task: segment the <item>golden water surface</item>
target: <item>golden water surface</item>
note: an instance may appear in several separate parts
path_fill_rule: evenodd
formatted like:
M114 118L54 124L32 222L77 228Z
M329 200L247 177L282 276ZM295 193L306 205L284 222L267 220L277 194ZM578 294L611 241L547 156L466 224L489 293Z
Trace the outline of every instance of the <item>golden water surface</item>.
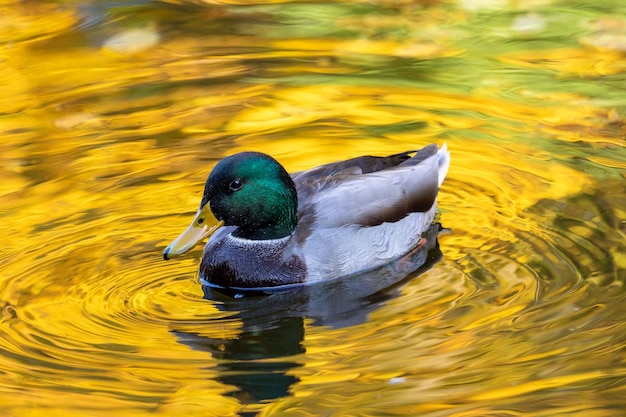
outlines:
M578 0L572 2L484 0L330 2L174 1L81 2L0 0L0 296L0 416L617 416L626 413L626 121L626 6L623 2ZM206 296L196 277L200 248L180 260L163 262L161 250L186 227L199 203L204 180L217 160L241 150L260 150L274 155L291 171L361 154L388 154L432 143L448 142L453 164L440 193L441 224L448 230L439 235L440 259L391 290L345 303L351 294L328 293L342 302L289 300L239 300Z

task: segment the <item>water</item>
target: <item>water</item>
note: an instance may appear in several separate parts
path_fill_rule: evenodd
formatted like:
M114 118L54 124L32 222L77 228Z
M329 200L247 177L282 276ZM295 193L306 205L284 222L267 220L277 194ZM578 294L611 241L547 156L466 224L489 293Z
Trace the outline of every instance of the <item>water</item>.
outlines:
M624 148L626 9L615 2L575 2L564 6L547 1L514 7L499 2L419 3L397 2L230 5L195 2L113 2L24 4L10 1L0 4L0 168L1 272L0 413L9 416L195 415L236 416L407 416L616 416L626 410L625 317L626 152ZM444 140L452 151L452 167L439 195L440 221L445 228L425 267L401 280L403 269L392 267L364 277L301 293L234 300L202 287L196 276L200 249L177 261L162 262L161 249L185 228L196 209L207 173L220 158L244 149L270 152L292 171L361 154L388 154Z

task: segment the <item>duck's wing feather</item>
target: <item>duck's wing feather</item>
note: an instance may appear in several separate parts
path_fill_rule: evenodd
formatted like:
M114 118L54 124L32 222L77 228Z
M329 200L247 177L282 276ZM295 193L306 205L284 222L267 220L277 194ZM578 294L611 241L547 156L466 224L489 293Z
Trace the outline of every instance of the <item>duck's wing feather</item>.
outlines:
M414 212L424 212L430 209L435 201L440 181L440 170L441 158L437 152L437 147L433 143L417 152L414 157L409 158L409 152L375 160L355 158L351 164L341 163L323 166L321 171L305 172L294 177L300 203L299 216L302 223L317 228L331 228L349 225L373 226L386 222L397 221ZM335 169L334 173L324 176L319 172L326 171L333 165Z
M310 183L319 181L331 177L348 173L367 173L379 171L395 166L397 166L411 158L411 154L417 151L408 151L384 157L372 156L362 156L342 161L325 164L306 171L295 172L291 174L292 179L297 183Z

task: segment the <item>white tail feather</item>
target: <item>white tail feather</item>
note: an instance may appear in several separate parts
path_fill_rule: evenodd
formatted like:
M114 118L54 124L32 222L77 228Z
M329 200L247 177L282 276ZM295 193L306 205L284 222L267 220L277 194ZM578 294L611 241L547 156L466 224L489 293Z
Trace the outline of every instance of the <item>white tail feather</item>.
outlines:
M450 154L447 148L447 144L445 142L437 152L439 169L438 174L438 186L440 187L447 175L450 164Z

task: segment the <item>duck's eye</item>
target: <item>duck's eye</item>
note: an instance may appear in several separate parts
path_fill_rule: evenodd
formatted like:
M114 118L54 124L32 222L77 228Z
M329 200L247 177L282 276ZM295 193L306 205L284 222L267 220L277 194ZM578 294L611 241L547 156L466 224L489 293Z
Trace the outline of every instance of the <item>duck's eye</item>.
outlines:
M236 191L240 189L243 185L243 180L240 178L235 178L229 185L229 189L232 191Z

